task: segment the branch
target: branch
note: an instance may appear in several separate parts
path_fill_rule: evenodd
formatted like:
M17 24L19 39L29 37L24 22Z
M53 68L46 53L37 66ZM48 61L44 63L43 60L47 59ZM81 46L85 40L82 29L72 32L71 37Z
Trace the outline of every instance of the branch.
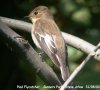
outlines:
M0 21L1 21L11 27L15 28L16 29L21 29L22 32L26 32L30 33L31 29L31 24L23 21L13 19L2 17L0 17ZM19 30L19 31L20 31L21 30Z
M13 51L15 52L17 56L23 60L25 60L32 68L33 73L34 71L35 70L40 77L45 81L51 85L61 85L59 80L55 73L53 71L46 63L42 61L38 54L36 52L27 41L22 38L21 36L16 33L6 25L4 23L0 22L0 39L1 37L3 41L7 43L11 46Z
M67 87L73 80L83 68L91 58L95 55L97 50L100 49L100 43L95 47L94 52L90 53L86 58L74 71L67 80L61 87L60 90L65 90L66 87L67 89Z
M67 33L62 32L62 34L64 38L66 43L82 51L87 54L92 53L90 52L94 52L93 51L95 47L95 46L77 37L69 34ZM0 20L5 23L9 26L13 27L14 28L20 29L21 32L21 30L29 33L31 32L31 28L32 24L22 21L18 20L11 19L3 17L0 17ZM100 50L98 50L98 54L95 55L94 58L99 61L100 61Z

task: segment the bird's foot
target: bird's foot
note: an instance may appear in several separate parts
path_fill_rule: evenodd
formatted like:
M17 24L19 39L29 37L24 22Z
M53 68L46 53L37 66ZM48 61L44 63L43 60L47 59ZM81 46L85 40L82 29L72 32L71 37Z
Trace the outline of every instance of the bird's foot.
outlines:
M43 61L44 52L42 51L38 53L40 54L39 55L43 62L44 60Z

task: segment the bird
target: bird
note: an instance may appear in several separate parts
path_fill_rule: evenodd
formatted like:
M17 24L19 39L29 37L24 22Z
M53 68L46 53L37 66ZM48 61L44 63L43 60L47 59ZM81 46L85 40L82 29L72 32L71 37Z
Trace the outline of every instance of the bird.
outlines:
M60 69L62 78L65 82L67 80L70 74L68 63L68 55L66 45L63 37L59 28L56 23L52 14L47 6L38 6L32 10L27 17L29 17L32 22L32 28L31 33L32 39L35 44L37 47L38 48L46 53L48 56L56 66L57 67Z

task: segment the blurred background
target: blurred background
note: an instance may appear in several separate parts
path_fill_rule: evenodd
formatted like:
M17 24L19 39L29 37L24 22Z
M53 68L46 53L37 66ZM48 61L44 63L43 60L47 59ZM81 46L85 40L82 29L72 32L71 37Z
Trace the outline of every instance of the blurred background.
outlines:
M30 12L32 10L37 6L42 5L44 5L48 7L52 13L57 24L61 30L70 34L74 35L87 41L92 44L97 45L100 41L100 0L1 0L0 5L0 16L6 17L14 19L25 20L23 21L31 22L23 16L27 16ZM21 60L11 51L11 47L7 45L7 44L3 42L2 38L0 38L0 90L21 90L17 88L17 85L36 85L42 87L36 90L50 90L48 89L44 89L43 86L44 85L48 85L34 73L36 72L31 71L30 66L25 63L25 61ZM84 68L77 76L73 81L75 85L79 85L84 86L84 89L82 90L92 90L90 89L86 89L85 86L88 85L100 85L100 62L98 62L95 60L90 60L90 61ZM69 65L71 72L78 66L87 55L76 49L72 47L68 46L69 61ZM30 42L35 49L37 50L32 42L31 37L31 36L26 34L22 32L17 32ZM60 74L59 70L54 66L50 60L48 62L48 58L46 55L45 59L48 64L52 67L57 74ZM91 89L94 90L100 90L100 88L98 89Z

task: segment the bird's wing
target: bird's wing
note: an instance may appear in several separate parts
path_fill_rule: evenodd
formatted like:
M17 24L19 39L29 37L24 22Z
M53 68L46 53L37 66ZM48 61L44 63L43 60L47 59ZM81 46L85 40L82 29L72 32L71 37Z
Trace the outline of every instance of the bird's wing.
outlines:
M36 38L44 52L51 58L56 66L59 67L59 63L55 55L57 53L57 49L55 45L53 36L48 34L45 32L43 31L45 30L41 30L38 32L34 32Z

